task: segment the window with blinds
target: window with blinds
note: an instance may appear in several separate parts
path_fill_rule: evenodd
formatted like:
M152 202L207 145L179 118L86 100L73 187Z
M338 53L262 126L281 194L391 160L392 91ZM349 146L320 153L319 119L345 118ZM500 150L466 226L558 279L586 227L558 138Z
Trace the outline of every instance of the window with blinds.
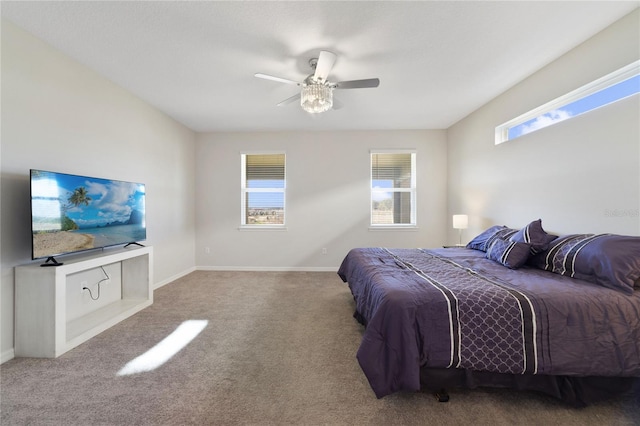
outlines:
M285 224L285 194L286 188L285 165L285 153L275 153L273 154L242 154L241 158L242 168L242 179L241 183L242 191L242 220L241 225L252 226L281 226Z
M371 152L371 226L399 226L416 225L416 193L415 152Z

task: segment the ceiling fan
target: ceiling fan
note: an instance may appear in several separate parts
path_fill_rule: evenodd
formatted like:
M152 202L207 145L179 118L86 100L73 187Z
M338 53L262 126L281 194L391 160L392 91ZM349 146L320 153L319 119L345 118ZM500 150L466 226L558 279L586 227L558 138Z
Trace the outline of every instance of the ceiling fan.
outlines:
M318 58L313 58L309 60L309 64L314 72L300 82L256 72L255 77L295 85L301 87L301 92L277 104L279 106L285 105L299 100L302 108L309 113L322 113L338 106L334 104L333 93L333 89L374 88L379 86L380 82L378 78L337 82L329 82L327 78L335 62L337 57L334 53L327 51L321 51Z

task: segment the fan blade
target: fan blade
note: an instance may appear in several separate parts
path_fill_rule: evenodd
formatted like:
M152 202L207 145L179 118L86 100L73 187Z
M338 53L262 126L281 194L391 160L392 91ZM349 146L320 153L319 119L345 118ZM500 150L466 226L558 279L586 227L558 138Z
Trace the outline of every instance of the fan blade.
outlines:
M275 81L279 82L284 83L300 86L301 83L291 80L273 76L265 74L260 73L256 73L254 76L258 78Z
M297 94L293 96L284 100L277 104L277 106L283 106L291 103L297 101L299 101L301 96L300 94Z
M314 80L321 82L325 82L335 62L337 57L334 53L327 51L321 51L319 55L314 75Z
M365 88L374 88L379 86L380 80L377 78L373 79L369 79L346 81L334 83L335 89L342 89Z

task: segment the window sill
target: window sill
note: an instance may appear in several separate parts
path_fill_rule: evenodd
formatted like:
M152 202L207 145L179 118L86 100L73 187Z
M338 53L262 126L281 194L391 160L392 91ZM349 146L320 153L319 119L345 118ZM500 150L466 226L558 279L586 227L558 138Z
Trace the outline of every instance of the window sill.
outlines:
M287 231L287 227L285 226L271 225L247 225L245 226L241 226L237 229L240 231Z
M394 225L396 226L388 225L381 225L379 226L369 226L369 231L396 231L413 232L417 232L419 228L414 225Z

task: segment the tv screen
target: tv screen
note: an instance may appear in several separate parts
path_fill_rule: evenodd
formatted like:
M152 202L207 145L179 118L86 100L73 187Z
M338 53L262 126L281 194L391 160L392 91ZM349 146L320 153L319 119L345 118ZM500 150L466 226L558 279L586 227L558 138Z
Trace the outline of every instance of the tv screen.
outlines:
M82 251L144 241L146 237L145 214L145 184L67 174L33 169L30 172L31 195L32 259L49 258L55 263L53 257Z

